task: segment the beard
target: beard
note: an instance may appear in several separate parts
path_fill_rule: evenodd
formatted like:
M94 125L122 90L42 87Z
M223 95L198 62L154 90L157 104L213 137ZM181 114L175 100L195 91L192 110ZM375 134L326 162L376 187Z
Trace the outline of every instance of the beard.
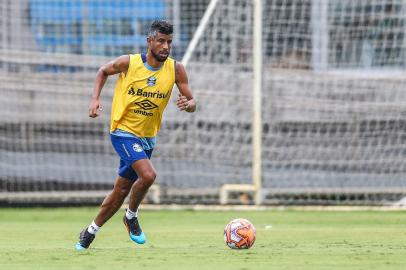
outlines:
M169 56L162 57L158 54L157 54L152 50L151 49L151 53L154 58L159 62L165 62L168 57Z

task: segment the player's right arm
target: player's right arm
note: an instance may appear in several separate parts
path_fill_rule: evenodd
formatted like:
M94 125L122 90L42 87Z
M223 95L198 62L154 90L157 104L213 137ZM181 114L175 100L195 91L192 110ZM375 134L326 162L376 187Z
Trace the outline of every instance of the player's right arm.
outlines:
M129 55L123 55L101 66L98 71L96 75L93 91L89 108L89 117L94 118L100 114L97 112L102 110L102 105L100 99L100 95L103 87L108 77L108 76L120 73L122 72L126 74L129 66L130 60Z

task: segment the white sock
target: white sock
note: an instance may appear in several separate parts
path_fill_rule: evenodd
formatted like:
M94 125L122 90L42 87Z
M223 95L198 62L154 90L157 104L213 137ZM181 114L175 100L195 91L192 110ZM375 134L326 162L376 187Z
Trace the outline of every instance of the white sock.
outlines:
M98 231L101 228L97 225L96 225L94 221L89 225L89 226L87 230L90 233L95 235Z
M125 213L127 219L131 219L135 217L138 217L138 209L134 212L127 208L126 213L126 215Z

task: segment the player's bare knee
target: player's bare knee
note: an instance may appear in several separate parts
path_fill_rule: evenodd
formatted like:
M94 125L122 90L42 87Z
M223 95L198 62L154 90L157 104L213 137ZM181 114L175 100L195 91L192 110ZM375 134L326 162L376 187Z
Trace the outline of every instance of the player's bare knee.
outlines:
M156 172L151 170L152 171L145 172L142 176L142 180L145 185L149 187L150 186L153 184L156 178Z

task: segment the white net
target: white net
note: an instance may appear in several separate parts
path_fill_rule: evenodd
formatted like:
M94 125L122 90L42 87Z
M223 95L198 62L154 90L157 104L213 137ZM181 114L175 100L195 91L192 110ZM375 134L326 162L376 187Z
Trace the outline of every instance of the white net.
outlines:
M406 1L402 0L263 0L263 149L263 184L267 202L369 202L395 200L406 194L405 127L406 39ZM0 19L0 187L1 191L70 190L90 190L111 188L119 162L110 144L108 133L109 112L115 78L110 78L102 94L105 110L99 119L89 119L86 114L96 69L103 63L117 55L145 51L145 30L154 18L169 18L175 25L173 56L180 61L211 1L117 0L102 1L96 0L53 1L39 0L0 0ZM218 0L187 64L191 87L198 101L198 111L194 114L180 114L172 101L168 106L153 158L164 200L175 202L180 198L185 202L216 202L219 186L230 183L252 184L252 114L253 0Z
M405 194L405 123L403 119L406 97L404 89L406 78L405 59L405 15L406 1L291 1L291 5L283 5L287 1L273 1L269 11L270 27L264 28L270 57L265 57L264 114L265 124L269 129L264 135L264 185L273 189L278 189L321 194L319 198L326 198L322 194L332 194L331 198L337 200L341 198L383 200L397 198L378 195L384 193Z
M394 200L405 195L404 123L403 119L406 97L404 86L406 81L405 58L405 15L406 1L283 1L263 1L263 122L263 184L267 198L274 202L281 200L294 203L299 201L325 203L329 201L349 203ZM192 144L195 149L201 147L191 158L214 163L202 171L206 174L205 183L227 183L252 184L251 171L252 75L252 17L253 12L252 1L219 1L193 54L189 67L193 86L201 106L194 118L197 139ZM216 177L212 173L221 173ZM214 144L214 149L208 146Z

